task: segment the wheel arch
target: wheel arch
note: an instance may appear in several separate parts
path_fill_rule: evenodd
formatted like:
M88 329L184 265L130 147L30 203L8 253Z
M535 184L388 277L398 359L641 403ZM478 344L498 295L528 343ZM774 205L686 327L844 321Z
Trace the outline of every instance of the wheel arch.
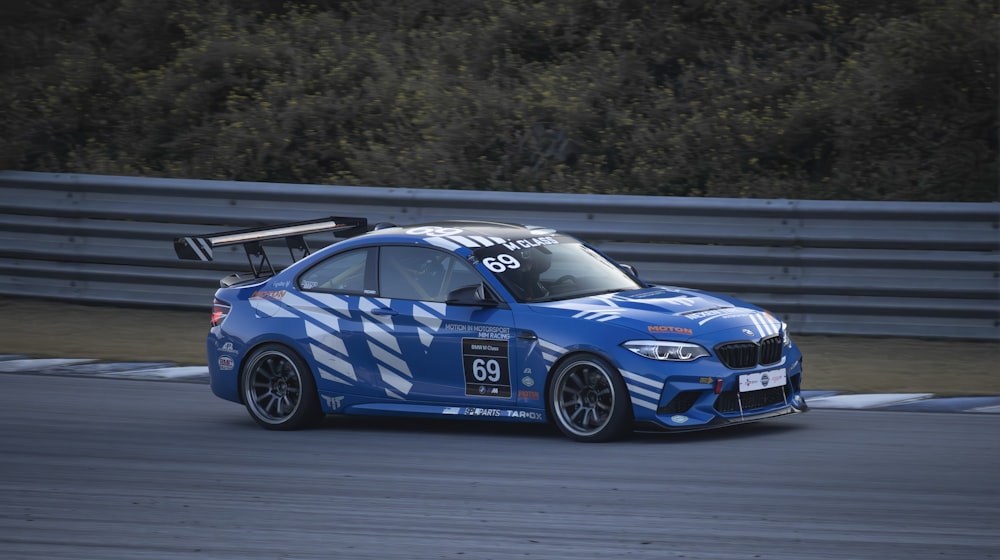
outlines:
M296 346L292 340L281 338L277 339L271 338L259 338L247 345L242 354L241 358L237 371L237 387L241 389L243 380L247 372L247 367L249 364L248 358L254 354L263 346L272 345L276 345L284 347L293 355L301 360L309 369L309 374L314 378L314 383L318 383L310 358L305 355ZM247 404L242 390L238 390L237 392L241 404Z
M239 393L244 406L258 425L273 430L296 430L318 426L325 414L321 405L314 374L308 361L293 346L280 342L270 341L252 346L240 367L238 379Z
M545 392L543 400L545 407L546 417L553 421L553 413L550 395L554 378L554 373L565 363L580 356L595 356L599 358L612 368L612 373L619 376L626 388L625 397L628 404L628 408L632 413L634 422L634 409L632 401L631 394L627 389L628 385L625 378L621 373L621 369L606 353L594 348L576 348L560 356L546 371L544 386Z
M545 380L547 385L551 380L553 372L557 370L562 364L569 360L581 355L592 355L598 357L613 367L616 372L620 374L621 369L607 353L597 348L591 347L580 347L568 351L556 359L546 371Z

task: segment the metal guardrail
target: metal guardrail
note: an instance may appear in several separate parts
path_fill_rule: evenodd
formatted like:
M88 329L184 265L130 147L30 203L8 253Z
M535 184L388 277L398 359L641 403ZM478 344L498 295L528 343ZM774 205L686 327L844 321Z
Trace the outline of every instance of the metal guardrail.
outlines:
M221 249L212 263L178 261L172 249L173 237L338 215L365 216L370 223L389 222L403 225L433 220L476 219L517 222L553 227L588 240L620 260L637 266L644 280L734 294L781 314L797 333L935 337L1000 340L1000 203L931 203L688 198L609 195L580 195L255 183L0 171L0 294L116 304L207 309L221 277L249 267L240 247Z

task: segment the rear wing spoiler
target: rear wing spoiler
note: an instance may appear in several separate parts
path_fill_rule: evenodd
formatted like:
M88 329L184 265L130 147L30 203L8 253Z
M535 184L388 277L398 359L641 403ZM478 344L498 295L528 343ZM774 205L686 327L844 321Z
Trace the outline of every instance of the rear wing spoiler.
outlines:
M294 262L311 253L304 239L305 235L329 231L334 232L335 237L344 238L351 237L367 232L367 218L337 217L330 217L314 220L288 223L229 231L205 236L177 237L174 241L174 249L179 259L189 260L212 261L214 248L218 247L242 244L255 277L259 278L265 272L274 275L275 271L262 245L263 241L274 239L284 239Z

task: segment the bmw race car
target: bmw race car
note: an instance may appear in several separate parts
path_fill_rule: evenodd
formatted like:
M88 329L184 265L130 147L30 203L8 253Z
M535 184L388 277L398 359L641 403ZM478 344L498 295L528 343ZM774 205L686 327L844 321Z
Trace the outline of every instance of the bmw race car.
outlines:
M215 296L207 347L212 392L221 398L244 404L252 418L265 429L288 430L314 426L327 414L375 415L481 419L514 422L552 422L569 438L587 442L618 439L634 429L695 430L753 421L807 410L801 394L802 355L779 318L760 308L731 297L678 287L646 284L629 265L621 265L585 242L550 229L492 222L460 221L369 228L363 218L333 218L176 239L175 248L180 258L211 260L216 246L243 244L253 271L224 278ZM263 241L285 239L296 260L281 271L270 265ZM302 236L327 231L346 238L311 253Z

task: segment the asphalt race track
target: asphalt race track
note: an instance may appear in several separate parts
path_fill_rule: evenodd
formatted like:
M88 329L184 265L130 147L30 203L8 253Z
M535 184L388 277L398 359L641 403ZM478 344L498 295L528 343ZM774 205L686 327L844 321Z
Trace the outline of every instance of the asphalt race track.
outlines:
M331 419L321 430L278 434L257 428L240 406L215 399L204 384L6 373L0 379L0 559L155 559L486 558L813 559L1000 559L1000 414L894 412L825 409L726 430L676 435L639 435L623 443L590 445L574 443L545 427L378 419Z

